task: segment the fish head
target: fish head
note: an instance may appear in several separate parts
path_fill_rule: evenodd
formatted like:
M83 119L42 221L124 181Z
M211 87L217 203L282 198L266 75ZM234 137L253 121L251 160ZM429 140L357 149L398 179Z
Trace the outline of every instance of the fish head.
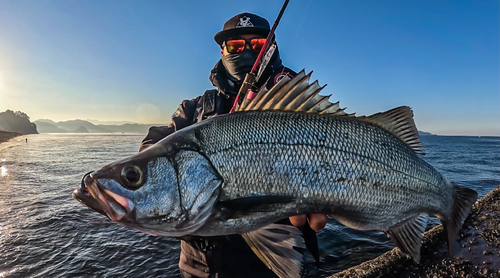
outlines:
M113 221L125 227L137 230L154 235L178 237L192 233L202 226L211 215L213 207L218 198L221 181L203 155L193 151L183 151L167 156L160 156L150 155L145 151L133 157L110 164L95 172L90 173L84 176L81 187L75 190L73 197L85 205L98 212L107 216Z

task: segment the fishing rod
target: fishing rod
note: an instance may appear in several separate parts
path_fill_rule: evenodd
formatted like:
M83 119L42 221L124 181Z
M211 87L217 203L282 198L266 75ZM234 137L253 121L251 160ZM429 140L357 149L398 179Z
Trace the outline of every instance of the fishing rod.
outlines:
M253 66L250 72L246 74L245 78L236 97L235 101L231 110L230 113L234 112L234 110L237 106L241 104L244 98L250 90L252 93L252 95L247 96L253 98L254 93L251 90L263 71L263 67L267 67L267 62L261 64L262 58L267 51L269 50L270 46L270 42L274 35L276 29L287 6L290 0L285 0L285 1L271 29L267 37L264 45L259 53ZM271 50L274 51L274 48ZM258 69L261 68L261 71Z

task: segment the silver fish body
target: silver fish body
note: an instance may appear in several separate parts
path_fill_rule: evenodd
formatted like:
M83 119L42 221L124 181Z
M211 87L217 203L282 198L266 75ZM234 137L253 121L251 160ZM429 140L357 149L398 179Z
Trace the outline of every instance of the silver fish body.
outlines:
M256 196L285 196L293 198L291 202L274 204L275 209L249 213L242 217L223 220L218 218L206 223L195 234L205 236L248 232L288 216L313 212L327 213L349 226L359 229L371 229L386 230L400 222L421 213L431 213L447 219L450 215L454 191L453 185L445 180L440 173L427 163L408 146L384 130L355 119L289 112L263 112L238 113L216 118L174 135L160 144L175 144L176 140L192 146L188 147L203 155L223 181L220 189L218 202Z
M449 252L452 253L458 233L477 196L475 191L452 184L422 158L423 151L414 122L411 109L404 106L366 117L356 117L349 115L317 94L321 89L317 83L308 84L308 77L302 72L292 80L280 82L268 92L261 90L252 102L245 100L238 112L215 117L175 132L141 153L106 166L98 171L84 177L82 188L75 190L74 197L94 210L105 214L120 225L154 235L180 237L188 235L207 236L241 234L259 257L281 277L299 277L289 273L299 273L301 254L294 252L292 247L302 246L299 232L289 227L278 226L272 223L290 216L309 213L325 213L351 228L366 230L381 230L387 233L400 249L416 261L420 260L420 246L428 214L436 215L443 222L448 239Z

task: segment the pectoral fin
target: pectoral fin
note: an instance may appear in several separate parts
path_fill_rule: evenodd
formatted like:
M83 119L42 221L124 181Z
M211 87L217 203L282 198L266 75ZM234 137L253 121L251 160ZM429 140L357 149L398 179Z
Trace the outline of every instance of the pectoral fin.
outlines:
M254 252L264 263L269 269L273 270L275 274L281 278L300 278L303 270L303 256L302 252L305 248L304 239L299 229L295 226L279 224L272 224L252 232L241 234L244 239Z
M414 261L418 263L420 259L421 240L425 231L427 223L428 215L426 214L421 214L410 219L402 223L391 228L387 233L395 243L399 247L401 251L410 256Z

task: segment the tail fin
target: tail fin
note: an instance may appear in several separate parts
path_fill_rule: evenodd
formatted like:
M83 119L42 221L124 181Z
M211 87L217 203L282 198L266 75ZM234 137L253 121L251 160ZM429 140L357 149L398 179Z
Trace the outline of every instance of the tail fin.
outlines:
M466 188L453 184L455 191L455 196L453 202L451 214L449 219L443 223L444 228L447 235L448 243L448 252L450 256L453 256L455 244L458 237L459 232L465 220L470 212L473 205L477 198L477 192L471 189Z

